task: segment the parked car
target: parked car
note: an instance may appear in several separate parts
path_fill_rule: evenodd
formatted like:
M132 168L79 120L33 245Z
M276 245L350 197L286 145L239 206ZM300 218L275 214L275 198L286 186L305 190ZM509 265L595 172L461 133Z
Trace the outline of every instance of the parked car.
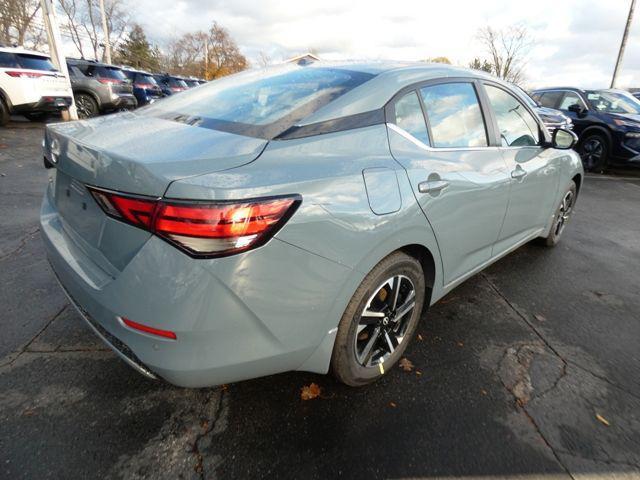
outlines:
M187 85L190 88L196 87L200 85L199 81L197 79L193 78L183 78L183 80Z
M81 119L94 117L102 113L107 113L112 111L133 109L137 107L137 102L133 92L133 87L119 67L90 60L66 58L78 115Z
M365 385L383 376L402 356L424 311L460 283L524 243L537 238L554 247L565 230L582 183L583 172L572 132L558 128L551 134L509 85L481 72L430 64L313 64L305 66L290 64L237 74L123 115L98 118L75 126L49 125L45 133L44 153L53 170L42 205L41 228L50 264L63 287L93 330L139 372L183 386L199 387L294 370L325 373L330 369L346 385Z
M532 93L533 98L544 106L561 110L573 119L574 130L580 137L577 149L580 154L585 169L589 171L601 171L610 166L640 166L640 103L630 93L617 90L586 90L570 87L564 88L549 88L537 90Z
M169 96L183 91L189 88L185 82L181 78L167 74L155 74L154 77L156 81L160 87L162 91L165 96Z
M516 85L512 85L522 96L532 109L538 114L549 131L552 132L557 128L564 128L569 130L573 129L572 119L565 115L560 111L552 108L544 107L535 100L523 89Z
M128 80L132 83L133 89L133 93L136 98L138 106L143 106L151 103L165 96L151 73L130 68L123 68L122 70Z
M636 99L640 100L640 90L639 90L632 92L632 94Z
M17 48L0 46L0 127L8 123L11 114L20 114L25 116L30 120L40 120L49 113L68 108L71 103L72 96L68 80L52 64L49 56L38 52Z

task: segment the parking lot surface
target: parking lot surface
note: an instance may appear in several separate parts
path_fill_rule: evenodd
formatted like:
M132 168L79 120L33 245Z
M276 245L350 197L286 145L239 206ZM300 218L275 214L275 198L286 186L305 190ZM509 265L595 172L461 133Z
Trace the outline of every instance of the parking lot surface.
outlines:
M337 384L330 376L290 373L209 389L187 390L146 379L124 364L89 331L55 282L43 252L37 221L40 202L47 180L41 153L42 125L17 122L0 131L0 381L0 478L218 478L222 479L421 478L640 478L640 180L603 177L587 177L573 218L560 245L552 250L529 243L453 291L426 314L406 355L413 367L395 368L377 384L356 390ZM313 382L321 387L320 397L301 401L300 388Z

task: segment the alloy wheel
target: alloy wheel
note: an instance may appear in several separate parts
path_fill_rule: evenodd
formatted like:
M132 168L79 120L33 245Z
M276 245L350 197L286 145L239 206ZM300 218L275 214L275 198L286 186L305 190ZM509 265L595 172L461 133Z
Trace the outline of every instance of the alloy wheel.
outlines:
M594 137L586 140L582 147L581 158L585 169L590 170L594 168L600 164L604 155L605 149L603 142L598 138Z
M92 102L88 97L83 95L76 98L76 106L79 118L89 118L94 116L95 114Z
M575 198L574 192L571 190L566 193L560 205L559 211L556 219L555 230L555 236L558 237L560 236L566 225L572 212Z
M398 347L405 339L406 334L415 305L415 288L413 282L405 275L395 275L382 283L368 300L360 316L354 340L354 350L358 363L365 367L372 367L385 361Z

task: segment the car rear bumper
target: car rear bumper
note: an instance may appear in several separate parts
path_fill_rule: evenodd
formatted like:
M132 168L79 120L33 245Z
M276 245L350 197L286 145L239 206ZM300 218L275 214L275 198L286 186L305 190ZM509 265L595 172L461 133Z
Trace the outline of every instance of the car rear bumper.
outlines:
M350 280L351 269L275 239L258 249L237 256L208 260L194 260L153 235L129 263L117 274L105 272L74 239L74 235L58 213L49 192L45 195L41 212L41 230L49 261L64 290L95 332L129 364L146 376L157 376L179 386L202 387L247 379L301 368L322 373L326 373L331 352L325 341L337 324L339 317L351 295L345 286ZM121 321L122 316L146 325L176 333L175 341L130 329ZM324 344L320 358L316 351Z
M115 94L107 101L102 103L102 107L104 110L135 109L138 105L137 100L133 94Z
M71 105L71 96L43 96L36 102L17 105L14 105L12 109L13 113L22 114L20 113L43 112L54 112L66 109Z

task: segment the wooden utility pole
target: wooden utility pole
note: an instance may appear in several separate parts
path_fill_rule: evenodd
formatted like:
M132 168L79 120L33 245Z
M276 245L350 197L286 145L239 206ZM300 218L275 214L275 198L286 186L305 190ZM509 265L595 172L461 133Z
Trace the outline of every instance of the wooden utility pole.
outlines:
M67 80L70 92L72 91L71 86L70 79L65 56L63 50L61 37L56 15L55 8L53 4L53 0L40 0L49 43L51 57L58 70ZM73 95L71 95L71 104L68 110L68 115L71 120L78 120L77 112Z
M111 54L111 47L109 38L109 34L105 12L104 5L104 0L99 0L99 6L101 14L102 26L104 38L104 44L105 46L104 55L106 63L110 64L112 63Z
M615 67L613 74L610 88L615 88L617 78L622 62L629 32L633 17L635 6L636 0L631 0L631 2L628 16L620 47Z

